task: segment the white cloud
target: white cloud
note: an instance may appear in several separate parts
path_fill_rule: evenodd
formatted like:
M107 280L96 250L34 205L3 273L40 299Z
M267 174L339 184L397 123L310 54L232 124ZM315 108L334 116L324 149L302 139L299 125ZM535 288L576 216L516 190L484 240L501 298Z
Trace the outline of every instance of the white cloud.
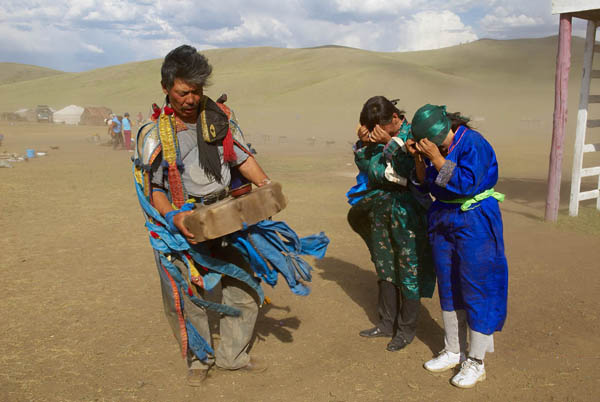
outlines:
M284 23L272 17L257 15L242 16L242 23L238 26L231 28L226 28L215 31L206 37L207 41L213 43L222 44L220 43L245 42L259 39L277 38L281 40L291 37L292 34Z
M104 52L104 50L95 45L84 43L81 44L83 48L89 50L89 51L94 53L103 54Z
M557 17L550 15L550 0L385 0L225 0L209 2L185 0L4 0L0 12L0 60L37 64L73 71L163 56L174 47L186 42L198 48L260 46L305 47L333 44L383 51L431 49L475 40L479 37L508 38L556 34Z
M514 13L510 10L504 7L498 7L493 10L493 12L485 16L481 21L481 26L488 31L502 31L508 28L527 27L538 25L543 25L544 19L539 17L535 18L521 13Z
M402 44L396 49L399 51L436 49L473 41L478 39L472 28L464 25L459 16L449 11L436 12L430 11L426 11L415 15L403 25L401 33L403 38Z
M411 6L414 1L408 0L333 0L337 10L341 12L356 13L379 13L384 12L392 14L401 10L406 9Z

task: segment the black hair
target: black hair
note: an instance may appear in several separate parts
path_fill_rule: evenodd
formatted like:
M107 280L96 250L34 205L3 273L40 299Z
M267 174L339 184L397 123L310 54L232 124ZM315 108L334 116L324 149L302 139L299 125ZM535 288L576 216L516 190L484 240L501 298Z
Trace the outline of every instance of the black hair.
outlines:
M447 113L447 117L448 117L451 123L451 129L454 133L460 126L464 126L469 129L473 128L468 124L470 120L469 118L464 116L459 113L461 112L456 112L454 113Z
M361 125L366 126L369 131L372 131L377 124L386 124L390 122L395 112L400 119L404 119L404 113L406 112L400 110L395 106L399 99L395 99L391 101L383 96L375 96L370 98L369 98L363 106L359 120Z
M196 48L188 45L183 45L174 49L168 53L163 62L161 69L161 83L163 87L169 90L173 87L175 79L180 79L189 84L201 87L205 86L206 82L212 71L212 67L205 56L197 52Z

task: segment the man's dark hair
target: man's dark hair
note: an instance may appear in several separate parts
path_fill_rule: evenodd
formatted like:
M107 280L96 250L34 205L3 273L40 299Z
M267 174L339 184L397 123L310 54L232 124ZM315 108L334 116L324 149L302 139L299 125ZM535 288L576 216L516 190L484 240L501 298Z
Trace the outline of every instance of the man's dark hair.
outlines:
M404 111L399 110L394 103L383 96L374 96L367 100L362 109L359 120L361 125L366 126L369 131L372 131L377 124L388 124L392 119L394 113L396 113L400 119L404 119Z
M163 62L161 69L161 83L163 87L169 90L173 87L175 79L179 79L190 85L195 85L201 87L205 86L206 82L212 71L212 67L208 62L207 58L201 54L197 52L196 48L188 45L183 45L174 49L168 53Z

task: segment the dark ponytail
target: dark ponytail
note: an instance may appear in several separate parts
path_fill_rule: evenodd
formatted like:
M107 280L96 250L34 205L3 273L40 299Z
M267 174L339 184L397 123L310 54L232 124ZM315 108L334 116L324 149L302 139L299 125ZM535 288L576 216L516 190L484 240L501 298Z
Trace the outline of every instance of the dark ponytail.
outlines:
M472 129L472 127L468 124L470 121L470 119L460 114L460 112L457 112L453 113L447 113L447 117L448 117L451 123L451 130L455 133L457 129L462 126L466 127L468 129Z

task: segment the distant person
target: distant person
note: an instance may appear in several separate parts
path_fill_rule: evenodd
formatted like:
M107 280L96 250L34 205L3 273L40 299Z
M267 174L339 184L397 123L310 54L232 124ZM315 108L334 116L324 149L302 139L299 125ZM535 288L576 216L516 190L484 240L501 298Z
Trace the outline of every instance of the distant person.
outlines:
M122 147L123 142L122 133L122 125L121 121L118 116L113 114L109 128L109 131L111 135L112 141L113 149L118 149L116 148Z
M122 122L123 137L124 141L124 146L127 151L131 150L131 122L129 118L129 114L127 111L124 115Z
M412 120L413 140L407 141L408 149L415 160L416 174L422 189L431 193L436 199L428 213L429 239L432 245L445 333L445 348L438 356L424 364L425 369L434 372L442 372L461 364L460 371L452 378L451 383L459 388L470 388L486 378L484 359L486 353L494 350L493 333L502 329L507 313L508 268L504 250L502 217L498 203L504 199L503 195L493 190L498 178L498 163L493 149L483 136L469 127L468 120L458 113L447 113L445 106L427 105L419 108ZM470 347L466 358L467 328L469 329Z
M110 137L110 143L113 144L114 144L114 138L113 123L113 119L115 116L115 115L111 113L105 121L105 125L106 124L108 128L107 129L108 136Z
M138 112L137 117L137 122L138 126L141 125L141 124L143 120L143 116L141 112Z
M359 335L366 338L385 337L392 338L387 345L387 351L399 351L411 343L415 337L421 297L431 297L435 287L434 269L426 233L426 215L427 201L422 206L411 190L408 178L415 165L412 157L406 152L405 143L411 136L410 126L403 113L393 103L383 96L376 96L367 100L360 114L360 124L358 128L358 141L354 147L355 161L359 171L359 192L354 187L348 194L352 206L348 214L348 220L353 230L360 235L368 247L378 278L378 310L379 320L375 327L360 331Z

